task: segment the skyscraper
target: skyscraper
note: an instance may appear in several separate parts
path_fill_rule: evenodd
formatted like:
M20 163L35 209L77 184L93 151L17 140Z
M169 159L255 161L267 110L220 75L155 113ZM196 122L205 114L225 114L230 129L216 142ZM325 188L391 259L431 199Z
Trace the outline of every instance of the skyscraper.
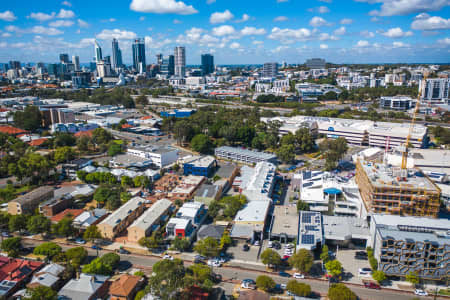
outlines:
M120 51L118 40L114 38L112 41L112 61L111 63L114 70L121 67L122 65L122 60L121 49Z
M201 66L203 75L207 75L213 73L214 71L214 59L213 55L209 54L202 54L201 57Z
M178 77L182 78L185 76L186 60L185 51L185 47L181 46L176 46L174 52L174 58L175 70L174 68L175 76Z
M74 56L76 55L72 56L72 63L73 61L75 71L80 71L80 67L79 56Z
M278 72L278 64L275 62L271 62L267 63L264 63L263 68L262 76L266 78L273 78L277 76Z
M20 61L9 61L9 68L12 69L21 69L21 65Z
M172 55L168 55L170 56L163 57L161 61L161 65L160 68L161 74L165 75L168 77L174 75L174 56Z
M133 65L134 69L140 73L141 73L145 72L146 68L145 47L145 43L144 39L135 39L133 46L132 44Z
M100 46L96 40L95 41L95 62L97 63L101 61L102 59L102 50Z
M64 53L65 54L60 54L60 62L63 63L69 63L69 55Z
M156 54L157 62L157 63L160 67L162 65L163 55L162 53L158 53L160 54Z

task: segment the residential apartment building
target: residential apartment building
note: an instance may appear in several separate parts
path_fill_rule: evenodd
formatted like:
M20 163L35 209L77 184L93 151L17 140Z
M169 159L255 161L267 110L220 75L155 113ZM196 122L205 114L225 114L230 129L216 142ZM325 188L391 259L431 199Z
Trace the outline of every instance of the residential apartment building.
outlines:
M310 58L312 59L307 59L305 63L306 66L311 69L324 69L326 64L326 62L324 59L318 58Z
M267 78L275 78L278 74L278 63L274 62L267 62L269 63L264 63L262 73L262 77Z
M394 167L374 162L370 162L358 160L356 164L356 180L367 212L372 213L381 213L399 215L437 217L440 205L440 189L426 176L419 169L412 169L402 170L398 167Z
M382 110L383 109L402 111L406 111L415 106L415 100L410 97L402 96L383 96L380 98L380 102L379 106Z
M450 78L427 78L425 84L420 80L419 87L425 86L421 94L421 99L429 102L436 103L449 104L450 95Z
M183 160L183 174L186 175L192 174L192 175L209 177L214 170L217 164L215 158L211 156L192 156Z
M215 156L219 158L219 159L223 159L241 162L243 163L250 164L256 163L264 161L275 162L277 158L275 154L268 153L239 148L235 147L223 146L215 149Z
M269 162L258 162L254 168L246 166L243 166L240 171L240 176L235 178L233 185L241 193L246 196L249 201L271 201L271 196L275 181L276 173L276 166Z
M450 221L446 219L433 219L421 217L414 217L396 216L381 214L374 214L371 219L370 230L372 239L370 244L374 251L374 256L378 262L378 270L382 271L389 276L401 276L403 277L412 272L417 272L420 278L427 280L443 280L449 277L450 273L450 269L448 265L448 258L450 255Z
M128 227L128 241L137 243L141 238L151 235L151 233L159 228L162 222L166 220L171 210L172 206L172 202L166 199L161 199L156 202L148 209Z
M98 224L97 226L100 232L104 238L111 239L115 238L117 235L129 227L144 211L144 207L145 199L138 197L133 197Z
M20 196L13 200L8 203L8 213L12 215L27 214L34 213L35 209L38 208L39 204L44 201L50 199L54 197L54 188L50 186L41 186L25 194Z
M178 150L172 147L169 146L165 147L148 147L142 148L140 147L128 148L127 151L128 154L132 155L151 160L154 164L160 168L164 167L175 162L178 158Z

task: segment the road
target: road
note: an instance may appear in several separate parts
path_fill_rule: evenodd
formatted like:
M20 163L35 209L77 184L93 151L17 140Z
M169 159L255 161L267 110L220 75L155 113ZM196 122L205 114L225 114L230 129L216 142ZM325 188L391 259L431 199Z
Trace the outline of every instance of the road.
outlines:
M214 268L213 271L221 275L223 280L229 283L239 284L244 279L249 278L255 280L257 276L264 274L271 277L278 283L286 283L293 278L282 277L277 274L268 272L246 269L235 267L224 266L219 268ZM377 290L367 289L358 285L346 285L351 289L363 300L385 300L389 299L402 300L410 300L414 298L414 294L407 292L388 289ZM132 267L136 268L149 269L157 262L162 259L155 256L149 256L130 254L131 255L121 254L121 264L127 268ZM309 284L314 292L319 293L323 295L327 293L329 286L327 281L316 279L303 279L299 281ZM44 241L27 239L22 242L25 246L36 246ZM89 256L96 257L97 251L87 247ZM225 284L223 285L227 290L227 294L230 294L232 285ZM62 250L66 250L74 246L61 244ZM111 251L99 250L99 256ZM192 261L184 260L186 265L192 264ZM432 297L419 297L422 299L429 299ZM449 298L439 297L435 299L447 299Z

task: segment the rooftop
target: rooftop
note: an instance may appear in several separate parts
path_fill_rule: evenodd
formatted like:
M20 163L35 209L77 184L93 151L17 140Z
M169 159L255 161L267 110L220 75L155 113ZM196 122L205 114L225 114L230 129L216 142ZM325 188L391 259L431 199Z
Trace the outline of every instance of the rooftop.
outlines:
M41 186L25 194L20 196L13 200L13 201L18 203L20 204L24 204L34 200L34 199L39 198L48 193L53 192L54 188L51 186Z
M216 185L208 184L205 184L205 183L201 185L197 191L195 196L198 197L203 197L214 198L217 194L219 190L220 186Z
M191 164L196 166L197 167L202 167L206 168L210 166L210 165L214 163L215 159L213 156L192 156L185 159L184 158L184 163L187 164Z
M116 210L114 212L101 222L101 224L107 224L111 226L112 227L114 227L123 220L128 217L129 213L130 214L140 206L145 203L145 199L144 199L140 197L133 197L128 201Z
M276 159L276 155L269 153L246 149L235 147L226 146L217 147L215 151L223 151L228 152L235 153L242 156L247 156L254 157L265 160L269 160Z
M161 216L165 212L169 209L172 204L172 202L166 199L161 199L155 203L148 209L128 227L138 227L142 229L146 230L156 222Z
M323 230L325 239L336 240L343 241L351 239L369 239L370 235L369 232L369 228L367 222L363 219L353 217L333 216L323 215Z
M321 212L301 211L299 213L299 226L297 244L299 248L304 248L310 250L315 249L317 243L322 242L323 239L322 232Z
M285 234L291 237L296 237L298 233L299 214L295 205L286 206L276 205L274 208L273 217L273 221L271 233L273 235L278 235Z
M247 222L264 222L269 210L271 203L270 201L250 201L240 210L237 213L234 220L236 222L244 223Z

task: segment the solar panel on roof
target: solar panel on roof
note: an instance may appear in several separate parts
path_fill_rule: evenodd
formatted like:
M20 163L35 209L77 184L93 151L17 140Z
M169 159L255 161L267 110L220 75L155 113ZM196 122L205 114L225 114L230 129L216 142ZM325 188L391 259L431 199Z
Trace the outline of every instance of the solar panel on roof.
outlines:
M318 231L317 227L313 225L306 225L305 228L306 230L311 231Z
M302 245L303 244L312 244L310 245L314 244L314 235L312 235L306 234L308 235L303 235L301 238Z

